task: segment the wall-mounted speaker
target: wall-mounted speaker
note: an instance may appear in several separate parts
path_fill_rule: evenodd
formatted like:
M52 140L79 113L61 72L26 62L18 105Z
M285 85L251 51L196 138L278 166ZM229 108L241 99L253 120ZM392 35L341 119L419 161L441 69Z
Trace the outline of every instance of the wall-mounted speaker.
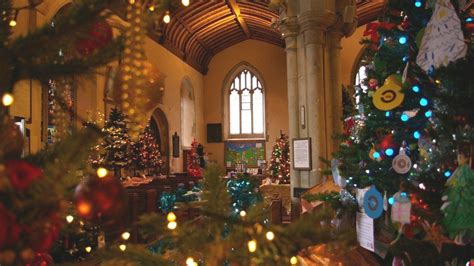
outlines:
M210 143L215 143L222 142L222 124L218 123L214 123L216 124L207 124L207 142Z

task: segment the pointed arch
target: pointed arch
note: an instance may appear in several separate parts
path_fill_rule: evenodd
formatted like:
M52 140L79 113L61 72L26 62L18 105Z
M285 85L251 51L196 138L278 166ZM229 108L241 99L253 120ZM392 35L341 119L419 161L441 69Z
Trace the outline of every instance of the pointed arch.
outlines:
M266 129L265 124L266 110L265 98L266 86L262 75L256 68L246 61L242 61L231 69L224 79L222 90L223 100L223 108L224 132L226 139L240 139L244 138L261 139L265 138Z
M194 90L190 77L185 76L182 81L180 94L181 96L181 137L182 141L181 141L183 148L187 148L191 147L191 144L196 135L196 110Z
M168 121L165 114L162 109L156 108L153 112L150 121L150 126L152 130L155 134L155 138L156 138L159 145L160 152L162 157L163 165L161 169L162 174L169 175L170 167L170 147L169 142L170 138L169 131L169 126Z

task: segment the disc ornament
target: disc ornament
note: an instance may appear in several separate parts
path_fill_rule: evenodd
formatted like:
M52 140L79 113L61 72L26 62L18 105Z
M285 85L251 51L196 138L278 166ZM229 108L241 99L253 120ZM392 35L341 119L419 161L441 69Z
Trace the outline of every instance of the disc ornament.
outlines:
M385 81L383 86L376 90L372 98L373 103L376 108L383 111L388 111L393 109L401 105L404 99L404 95L401 91L402 89L402 85L397 75L390 75Z
M412 163L410 158L406 155L405 150L404 148L401 148L399 154L393 159L392 163L392 167L396 173L400 174L404 174L408 173L412 166Z
M379 218L382 214L383 210L383 198L381 194L375 187L376 186L372 186L365 194L363 204L364 210L367 215L368 216L373 219Z

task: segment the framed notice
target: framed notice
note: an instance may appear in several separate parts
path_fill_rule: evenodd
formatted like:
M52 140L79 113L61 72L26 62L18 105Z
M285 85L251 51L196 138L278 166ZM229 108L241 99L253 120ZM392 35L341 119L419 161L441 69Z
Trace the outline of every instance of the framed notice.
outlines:
M301 138L297 139L293 139L292 141L293 163L293 169L300 170L310 170L312 169L311 162L311 138Z

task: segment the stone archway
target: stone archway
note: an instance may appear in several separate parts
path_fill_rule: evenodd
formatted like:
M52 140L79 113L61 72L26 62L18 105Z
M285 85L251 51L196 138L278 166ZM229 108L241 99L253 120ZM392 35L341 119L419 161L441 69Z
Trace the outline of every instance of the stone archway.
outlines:
M162 174L168 175L170 171L170 148L169 139L170 141L169 132L169 126L168 121L164 112L159 108L154 110L150 120L150 126L153 132L155 132L155 138L156 138L160 148L160 152L162 157L163 162L163 166L161 170Z

